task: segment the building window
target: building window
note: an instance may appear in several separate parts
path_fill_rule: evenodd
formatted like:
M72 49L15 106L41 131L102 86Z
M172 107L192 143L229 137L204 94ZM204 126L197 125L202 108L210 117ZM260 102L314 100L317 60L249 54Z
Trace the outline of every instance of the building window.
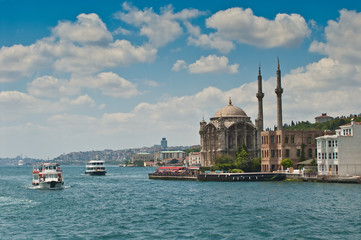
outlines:
M297 149L297 157L300 157L301 153L301 150L299 149Z
M335 145L337 148L337 140L335 140Z
M273 150L271 150L271 157L275 157L275 151Z
M328 146L331 147L332 145L331 140L328 141Z
M290 157L290 150L288 149L286 149L285 152L286 157Z
M312 149L309 149L308 152L309 158L312 158Z
M271 141L270 139L272 145L274 142L274 136L271 136Z
M295 139L293 138L296 136L292 135L291 136L291 143L295 143Z
M332 153L329 153L329 159L332 159Z
M335 159L335 155L334 151L332 155L333 159Z
M318 153L318 159L321 159L321 153Z
M338 159L338 152L335 153L335 158Z
M287 134L285 137L285 143L288 143L288 140L289 136Z
M308 135L307 140L308 144L311 144L312 142L312 135Z

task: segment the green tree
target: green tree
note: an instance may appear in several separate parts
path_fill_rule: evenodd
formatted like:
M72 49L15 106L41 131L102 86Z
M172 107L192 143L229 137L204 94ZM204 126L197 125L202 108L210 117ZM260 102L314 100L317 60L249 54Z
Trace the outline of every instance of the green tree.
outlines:
M293 161L290 159L286 159L288 158L284 159L281 161L281 165L282 165L284 169L286 169L293 166Z
M224 164L232 164L234 163L234 159L231 156L227 155L222 155L215 158L215 165Z

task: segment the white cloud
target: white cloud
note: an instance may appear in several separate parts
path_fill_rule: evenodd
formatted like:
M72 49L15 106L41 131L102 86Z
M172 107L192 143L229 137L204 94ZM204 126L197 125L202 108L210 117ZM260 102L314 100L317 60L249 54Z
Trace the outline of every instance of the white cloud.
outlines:
M87 106L94 107L95 105L95 104L94 100L90 98L87 94L80 96L75 99L64 98L60 99L60 102L63 103L75 106Z
M194 63L189 65L188 68L190 73L194 73L198 74L203 73L228 73L233 74L238 72L238 64L228 65L229 61L227 57L223 56L219 57L215 55L210 55L206 57L202 57Z
M137 89L137 85L123 78L112 72L103 72L94 77L76 77L70 80L72 85L79 87L84 87L98 89L105 95L114 97L129 98L141 94Z
M77 22L73 23L68 21L60 22L58 24L52 31L54 36L58 37L63 41L69 41L74 43L87 44L106 44L112 42L113 38L111 34L107 29L105 25L96 13L84 14L84 13L77 16Z
M179 37L183 32L183 30L179 22L182 21L197 17L202 14L202 13L197 10L193 9L184 9L180 12L174 13L172 6L169 6L161 9L161 14L155 13L152 8L146 8L142 11L124 2L123 7L124 12L119 12L115 14L115 17L127 23L135 26L140 28L140 35L146 36L149 40L150 44L155 47L162 47L168 43L173 41Z
M311 32L304 18L298 14L277 14L274 20L269 20L263 17L259 17L254 15L251 9L245 9L236 7L217 12L206 20L206 27L216 29L216 33L211 33L207 35L201 34L198 30L193 28L188 24L188 31L195 36L189 38L189 44L216 49L223 53L227 53L233 49L234 49L233 41L254 46L266 48L281 47L290 47L298 45L302 42L304 38L309 36Z
M60 79L58 79L52 76L44 76L36 78L33 82L29 83L27 88L30 95L38 97L44 97L57 98L67 96L71 96L79 93L80 89L77 87L72 86L68 81Z
M185 61L183 60L177 60L177 61L173 66L171 70L174 71L178 72L179 71L187 68L187 65Z
M9 82L31 77L35 74L40 76L44 72L48 73L56 71L67 72L71 73L92 74L107 68L130 65L135 63L150 62L155 59L157 52L156 48L141 46L135 46L126 40L119 40L113 41L111 33L107 30L105 25L96 14L80 14L77 21L73 23L69 22L59 22L52 32L52 36L41 39L28 46L18 45L0 48L0 82Z
M18 80L22 78L31 76L31 74L48 66L52 59L46 54L43 54L43 48L37 44L33 44L29 46L18 45L14 45L10 47L0 47L0 82L10 82Z
M316 52L327 55L337 60L349 63L361 63L361 36L360 32L361 24L361 14L354 11L342 10L341 9L340 14L338 21L330 20L328 21L328 25L325 29L326 42L322 42L314 41L311 45L309 50L312 52Z
M234 49L234 45L232 41L225 40L220 37L219 35L212 33L208 35L204 34L201 34L201 31L199 26L194 26L188 22L185 23L186 26L188 31L192 36L188 37L188 44L200 47L215 49L223 53L227 53Z

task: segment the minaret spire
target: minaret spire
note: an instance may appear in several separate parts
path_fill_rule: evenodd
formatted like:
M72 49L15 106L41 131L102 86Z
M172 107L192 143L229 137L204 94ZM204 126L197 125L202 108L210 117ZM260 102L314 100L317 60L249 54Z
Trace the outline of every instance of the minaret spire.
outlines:
M263 102L264 94L262 91L262 84L261 67L259 63L259 67L258 84L258 91L256 95L256 96L258 99L258 114L257 118L256 127L257 127L259 131L263 131Z
M277 58L277 72L276 70L277 78L277 86L275 90L275 92L277 96L277 130L282 130L283 125L282 120L282 97L283 89L281 86L281 72L279 62L279 58Z
M261 146L261 133L263 130L263 100L264 94L262 91L262 84L261 67L259 63L259 67L258 82L258 91L256 95L256 96L258 99L258 115L256 121L255 119L257 133L257 137L256 142L257 146L257 156L260 156Z

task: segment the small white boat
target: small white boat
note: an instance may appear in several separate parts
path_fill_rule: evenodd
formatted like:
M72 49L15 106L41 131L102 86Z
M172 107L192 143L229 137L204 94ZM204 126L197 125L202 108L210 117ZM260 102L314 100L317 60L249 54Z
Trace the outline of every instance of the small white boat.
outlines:
M38 185L40 188L45 189L62 189L64 184L64 182L62 176L62 171L59 166L61 165L54 163L42 163L44 164L34 166L33 169L33 177L32 184L34 185Z
M21 159L20 159L17 164L19 166L23 166L24 165L24 161Z
M86 165L85 175L86 174L93 175L104 175L106 174L105 163L103 160L90 160Z

